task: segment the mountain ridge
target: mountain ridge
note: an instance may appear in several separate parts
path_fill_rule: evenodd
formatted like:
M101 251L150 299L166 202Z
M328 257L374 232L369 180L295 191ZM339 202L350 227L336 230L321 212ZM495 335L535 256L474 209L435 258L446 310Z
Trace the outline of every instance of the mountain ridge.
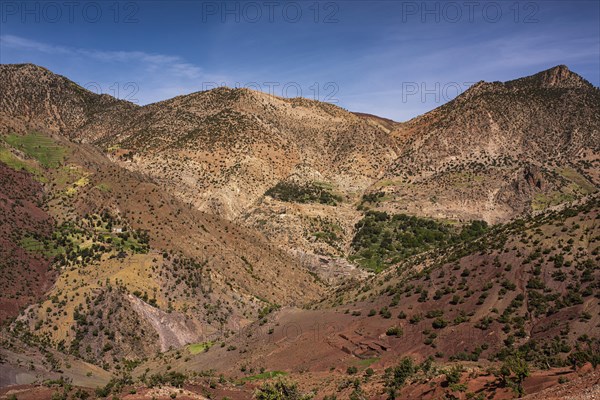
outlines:
M402 154L386 172L385 180L419 183L431 187L421 189L426 193L435 190L432 186L444 183L449 191L431 194L436 197L451 196L477 201L471 208L475 214L489 221L497 221L528 211L533 196L542 195L537 188L528 194L515 196L514 188L525 187L520 177L527 175L530 168L546 175L547 190L564 193L564 183L556 182L551 171L565 167L572 168L597 187L599 182L597 153L600 149L600 119L595 111L600 107L600 91L564 67L558 66L531 76L506 82L479 83L449 102L423 115L399 125L391 134L401 140ZM498 165L505 165L504 173L483 185L480 193L464 193L455 180L457 174L468 173L475 177L480 169L486 175L492 174ZM457 214L458 210L449 210L446 205L430 206L429 215ZM488 213L485 209L491 195L491 208L506 207L501 214ZM510 176L509 185L504 185L500 180ZM499 190L498 192L486 191L485 187ZM426 197L420 204L428 204Z
M513 360L536 368L523 384L530 392L578 375L566 367L598 361L598 237L597 232L600 159L600 91L562 66L509 82L481 82L443 106L403 123L303 98L288 99L246 89L216 88L141 106L94 94L43 68L27 65L0 67L0 121L0 211L11 223L2 242L22 256L0 259L0 273L10 282L39 274L43 279L18 282L2 297L0 362L4 371L0 386L27 383L17 395L43 399L62 389L66 396L95 396L223 398L250 399L258 383L285 374L318 397L358 398L361 393L383 400L391 389L403 398L511 398Z
M111 100L109 108L96 115L84 106L71 131L62 133L74 140L93 143L124 168L144 174L183 201L199 209L259 230L289 251L338 257L349 251L355 224L362 216L357 204L382 210L463 222L475 219L500 222L594 192L600 181L597 155L600 151L600 121L595 112L600 105L600 91L578 75L559 65L530 76L505 82L479 82L453 100L429 112L402 123L359 113L352 113L334 105L301 98L287 99L248 89L217 88L179 96L144 106L136 106ZM342 200L335 206L305 204L299 207L266 195L271 189L285 183L325 185ZM7 85L15 76L2 71L15 68L1 66L0 84L17 91L24 85ZM96 104L106 101L94 94L75 92L75 96L84 96L76 104ZM26 119L44 124L47 103L43 104ZM362 197L378 193L382 195L376 203L363 202ZM73 91L63 90L49 99L58 99L63 91L68 96ZM35 86L24 91L22 105ZM281 222L284 213L294 224ZM43 76L50 72L39 67ZM55 90L47 87L42 93Z

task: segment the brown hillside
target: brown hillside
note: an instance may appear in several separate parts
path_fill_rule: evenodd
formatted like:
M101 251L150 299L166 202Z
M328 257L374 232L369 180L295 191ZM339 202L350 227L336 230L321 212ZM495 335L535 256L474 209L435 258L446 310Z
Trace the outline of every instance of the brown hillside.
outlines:
M393 134L403 142L401 155L390 167L383 178L372 187L372 191L381 190L392 198L383 208L440 218L463 219L482 218L490 222L501 221L514 216L542 209L596 191L599 183L600 118L596 110L600 108L600 91L562 65L535 75L507 82L480 82L452 101L426 114L401 125Z
M51 268L51 256L45 253L40 241L52 234L54 223L52 219L43 208L43 192L42 185L34 180L32 175L23 171L15 171L0 161L0 231L0 323L7 318L16 316L20 308L40 299L51 286L57 274Z

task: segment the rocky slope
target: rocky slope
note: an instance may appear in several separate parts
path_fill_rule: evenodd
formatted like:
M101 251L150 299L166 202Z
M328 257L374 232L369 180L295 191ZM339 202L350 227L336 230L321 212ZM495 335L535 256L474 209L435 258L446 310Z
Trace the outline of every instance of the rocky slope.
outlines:
M179 97L142 107L90 93L62 77L33 65L9 65L0 67L0 84L8 94L1 107L5 129L15 131L11 121L24 119L31 126L45 124L71 138L100 145L119 165L149 176L162 187L196 208L260 230L288 251L338 258L347 255L354 225L362 214L354 209L364 193L382 194L379 201L366 207L456 221L480 219L495 223L526 213L534 212L595 192L598 186L599 120L596 111L600 104L599 90L563 65L511 82L479 82L456 99L403 125L377 116L348 112L333 105L302 99L286 99L244 89L221 88ZM277 184L290 181L326 185L342 198L332 207L305 202L301 208L264 195ZM327 230L337 229L334 244ZM325 227L314 219L329 217ZM317 269L320 262L312 260L311 265Z
M409 374L411 383L399 389L396 398L438 398L452 395L464 398L465 390L444 386L444 376L457 361L464 364L462 379L472 396L497 399L514 398L515 392L489 371L518 352L533 368L552 369L546 373L533 374L525 383L525 391L534 392L555 384L560 376L574 378L567 368L575 361L581 366L594 354L600 355L600 344L596 329L600 322L598 296L599 269L598 200L594 199L577 207L499 226L482 238L413 259L368 280L350 282L334 291L314 310L283 309L266 318L266 322L255 323L218 347L186 359L170 358L169 366L184 373L214 368L242 382L262 370L285 371L317 397L336 395L340 398L349 398L358 386L352 381L358 376L361 390L372 399L386 399L385 370L396 366L402 357L409 356L418 364L430 357L434 366L424 374L418 371ZM148 360L148 366L166 371L161 360ZM254 387L245 385L249 396Z
M11 135L2 143L13 168L1 165L6 222L13 221L1 227L14 229L2 238L11 242L2 249L7 251L35 234L35 248L21 251L21 259L5 258L10 263L2 268L8 286L3 297L3 311L14 317L23 306L29 305L11 326L11 334L31 345L65 352L108 369L122 368L124 364L170 348L220 337L248 324L264 310L286 305L300 306L320 297L324 286L296 261L268 242L259 234L214 216L203 214L163 191L145 177L118 167L93 147L70 142L61 137L39 133L25 136ZM47 156L59 152L64 156L54 163L49 163ZM52 261L52 269L61 274L47 276ZM14 171L28 165L32 172ZM34 177L44 182L43 189ZM34 139L38 145L27 146ZM57 278L53 286L47 281ZM30 258L33 268L26 265ZM29 285L26 291L19 285Z
M562 65L532 76L507 82L479 82L454 100L426 114L400 125L392 134L403 142L401 155L390 167L380 181L373 185L371 191L382 191L390 200L381 208L441 218L462 219L484 219L490 222L503 221L511 217L561 203L596 191L599 183L600 118L597 111L600 107L600 90Z
M0 117L2 133L9 133L20 127L18 123L13 125L12 121L16 120L34 127L41 127L51 132L59 132L72 138L79 136L75 133L87 124L95 124L93 137L99 137L117 132L119 128L119 123L131 112L137 108L134 104L116 99L109 95L98 95L87 90L66 78L41 67L30 64L0 65L0 92L4 94L0 100Z
M129 151L133 161L129 167L142 171L177 193L179 197L200 209L233 220L252 208L268 189L284 179L295 177L302 180L327 182L341 192L353 194L364 190L396 155L394 142L380 127L332 105L303 99L284 99L244 89L219 88L214 90L180 97L145 107L132 115L118 135L107 137L101 144L111 148L118 146Z

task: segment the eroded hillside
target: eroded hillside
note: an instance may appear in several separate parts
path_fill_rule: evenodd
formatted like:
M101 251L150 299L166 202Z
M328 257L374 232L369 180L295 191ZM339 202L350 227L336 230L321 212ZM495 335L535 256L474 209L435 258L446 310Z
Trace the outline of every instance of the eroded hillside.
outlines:
M507 82L480 82L449 103L399 126L392 134L403 142L401 156L387 170L384 177L369 190L385 194L385 201L378 208L438 218L464 219L484 219L489 222L499 222L518 215L544 209L597 191L599 183L600 119L596 111L600 108L600 91L564 66L558 66L532 76Z
M363 393L374 399L385 399L392 382L386 372L386 368L394 368L407 355L415 367L408 370L405 381L396 388L398 398L435 398L452 395L462 397L466 393L484 398L510 398L515 395L509 385L502 383L501 376L494 368L517 354L532 368L555 368L555 373L540 373L523 382L526 391L554 384L572 363L582 365L598 356L600 349L596 331L599 323L598 260L600 247L598 201L592 200L576 208L547 214L497 227L483 237L454 246L441 254L433 253L415 258L369 280L351 282L337 289L310 311L289 308L280 311L249 327L220 346L214 346L203 353L182 358L171 355L164 366L164 357L147 362L151 369L159 368L166 374L168 366L185 374L214 369L234 378L236 382L251 382L260 371L285 371L292 379L302 383L302 390L316 394L317 398L335 395L341 398L351 398L352 393ZM446 384L452 374L457 374L452 385ZM195 379L207 385L207 377ZM230 386L226 383L217 386L223 390ZM249 383L246 387L251 394L253 387Z
M565 380L593 382L595 374L584 374L599 362L598 253L599 90L563 66L510 82L478 83L454 101L403 124L312 100L281 98L249 90L221 88L179 97L142 107L90 92L44 68L28 65L0 65L0 139L0 203L3 292L0 296L1 340L2 393L27 398L128 396L132 398L251 398L256 391L280 390L321 398L511 398L517 393L535 393Z
M31 166L36 175L26 171L18 172L3 166L4 189L11 190L14 214L22 229L6 237L23 246L20 252L48 270L50 262L58 277L54 286L46 283L43 271L27 280L20 279L32 273L23 260L8 265L2 270L13 275L7 282L27 284L32 293L13 292L17 307L33 303L43 294L43 300L27 308L10 327L11 331L23 340L57 349L108 369L141 359L150 354L214 337L220 337L256 319L260 310L285 305L299 306L320 296L323 286L298 263L259 235L214 216L203 214L162 191L153 183L138 173L132 173L117 166L92 147L68 142L62 138L36 133L45 140L33 150L25 145L23 153L18 149L30 136L15 136L5 142L5 154L10 156L14 166L18 162ZM32 215L14 209L19 203L19 179L29 179L33 196L42 186L33 179L44 181L45 193L21 203ZM59 149L64 156L55 163L45 165L41 162Z

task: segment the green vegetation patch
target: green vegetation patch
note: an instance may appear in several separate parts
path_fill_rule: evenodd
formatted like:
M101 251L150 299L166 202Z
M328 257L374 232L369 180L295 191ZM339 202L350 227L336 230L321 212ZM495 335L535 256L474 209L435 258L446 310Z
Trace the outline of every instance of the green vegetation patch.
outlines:
M294 182L279 182L279 183L265 192L265 194L281 201L301 203L317 203L329 205L336 205L342 201L342 197L336 194L334 194L330 185L320 182L313 182L302 184Z
M352 242L353 254L350 259L355 261L364 268L379 272L388 266L399 262L414 255L433 249L459 243L479 237L487 230L488 226L484 221L473 221L469 224L459 228L445 222L411 216L402 214L390 215L385 212L375 211L368 211L363 219L356 224L356 233Z
M203 342L199 343L191 344L188 347L189 352L193 355L194 355L207 351L211 347L213 346L213 342Z
M38 253L50 258L54 258L60 266L86 265L95 260L99 260L103 254L109 253L123 259L127 253L134 254L146 254L149 250L149 237L146 231L138 230L129 230L123 225L119 231L113 231L113 227L119 222L107 213L102 215L87 215L77 223L71 222L66 222L57 227L50 237L46 239L35 238L28 235L23 235L20 245L27 251Z
M287 372L275 370L277 371L268 371L258 374L246 377L240 379L240 382L245 382L261 380L277 378L278 377L286 376Z
M588 194L596 192L597 188L583 176L575 170L567 167L560 171L561 175L568 179L579 187L584 194Z
M314 398L314 393L304 394L299 391L297 383L293 382L287 382L282 380L278 380L273 382L266 382L260 387L256 389L253 398L257 400L273 400L278 399L301 400L310 400Z
M368 367L374 363L378 362L381 359L378 357L374 357L372 358L368 358L359 360L356 364L362 367Z
M563 203L568 202L575 200L576 196L572 194L568 193L563 193L556 191L547 194L543 193L539 193L535 195L532 204L532 209L535 211L541 211L553 206L559 205Z
M57 246L50 241L42 241L30 236L24 236L20 241L20 246L25 250L32 253L41 254L47 258L51 259L65 252L65 249L61 246Z
M8 167L18 171L24 170L32 174L37 181L44 182L48 180L43 176L42 171L38 168L25 161L20 159L16 156L8 149L2 146L2 143L0 143L0 161L8 166Z
M112 190L111 186L107 183L99 183L99 184L95 186L95 188L104 193L111 192Z
M343 234L343 229L339 224L335 223L323 218L317 217L319 218L313 218L311 222L314 225L310 226L315 230L310 235L319 241L326 243L334 248L339 251L342 251L341 243L341 236L339 236Z
M557 171L561 176L570 182L569 184L559 190L553 191L546 193L539 193L535 195L532 201L532 211L542 211L548 208L559 205L564 203L573 201L583 195L594 193L598 190L595 185L574 169L567 167Z
M20 150L29 156L35 159L43 166L47 168L56 168L60 166L66 155L67 149L59 145L51 138L36 132L30 132L29 134L23 135L10 134L4 138L4 141L15 148Z

